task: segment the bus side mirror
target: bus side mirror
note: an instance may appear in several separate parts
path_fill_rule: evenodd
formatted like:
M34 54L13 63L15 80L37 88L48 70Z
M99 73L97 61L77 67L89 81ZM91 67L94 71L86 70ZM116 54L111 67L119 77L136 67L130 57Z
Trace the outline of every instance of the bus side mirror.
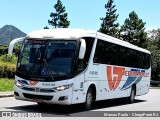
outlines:
M81 43L79 53L79 59L83 59L86 51L86 43L84 39L81 39L80 41Z
M24 37L20 37L22 38L17 38L11 41L9 45L8 52L8 54L12 55L13 51L14 45L19 42L24 40L26 38Z

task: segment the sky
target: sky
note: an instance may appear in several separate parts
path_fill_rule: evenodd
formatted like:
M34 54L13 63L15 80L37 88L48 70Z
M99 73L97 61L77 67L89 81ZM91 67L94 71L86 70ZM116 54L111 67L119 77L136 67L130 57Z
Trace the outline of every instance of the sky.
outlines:
M0 28L4 26L5 25L13 25L21 30L27 34L33 31L38 29L42 29L46 26L52 28L52 26L48 25L48 20L52 18L50 18L50 13L56 11L53 7L57 0L0 0ZM70 28L82 28L86 29L97 30L99 29L102 22L99 18L105 17L106 11L104 7L108 0L61 0L66 9L66 11L68 14L68 19L70 22ZM143 20L143 22L146 22L146 30L150 30L160 28L160 13L159 15L160 9L160 0L114 0L114 5L115 3L117 11L116 13L120 15L119 16L117 20L120 24L121 25L123 25L125 19L129 17L129 13L133 11L137 13L139 18Z

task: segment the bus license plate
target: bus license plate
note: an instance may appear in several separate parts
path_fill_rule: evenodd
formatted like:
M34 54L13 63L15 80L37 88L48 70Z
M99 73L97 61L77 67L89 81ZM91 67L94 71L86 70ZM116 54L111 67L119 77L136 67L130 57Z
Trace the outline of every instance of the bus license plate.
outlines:
M42 103L43 101L43 99L37 99L35 98L31 101L36 102Z

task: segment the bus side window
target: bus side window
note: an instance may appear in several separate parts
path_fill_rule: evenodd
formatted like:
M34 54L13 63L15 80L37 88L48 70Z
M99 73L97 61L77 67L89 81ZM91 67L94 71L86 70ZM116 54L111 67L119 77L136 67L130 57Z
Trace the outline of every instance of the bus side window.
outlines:
M118 65L123 66L128 66L128 52L126 48L121 46L119 46L118 59L118 63L119 61Z
M81 39L85 39L86 43L86 51L83 61L84 69L87 67L91 53L93 45L95 38L89 37L85 37Z
M117 48L118 46L116 44L110 43L106 41L100 40L98 39L95 53L94 58L94 63L99 63L103 64L116 65L118 61L117 59L119 58L117 58L118 52Z
M103 58L105 48L103 42L100 40L98 40L97 43L94 57L94 63L104 63L104 56Z

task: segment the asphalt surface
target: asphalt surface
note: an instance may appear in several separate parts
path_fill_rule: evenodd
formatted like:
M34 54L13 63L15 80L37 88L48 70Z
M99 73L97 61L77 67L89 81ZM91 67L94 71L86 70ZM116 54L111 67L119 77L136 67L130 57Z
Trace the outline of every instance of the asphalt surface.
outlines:
M69 106L53 105L38 106L37 103L30 102L26 101L23 101L15 100L14 97L3 97L5 98L0 98L0 111L15 111L28 112L41 113L45 116L50 117L77 117L75 116L83 117L83 115L90 114L89 112L84 110L82 106L82 104ZM150 91L148 94L141 96L136 97L135 103L129 105L125 99L123 99L105 100L105 101L96 102L91 111L160 111L160 101L159 103L160 97L160 89L150 89ZM96 112L95 112L93 116L96 116Z

